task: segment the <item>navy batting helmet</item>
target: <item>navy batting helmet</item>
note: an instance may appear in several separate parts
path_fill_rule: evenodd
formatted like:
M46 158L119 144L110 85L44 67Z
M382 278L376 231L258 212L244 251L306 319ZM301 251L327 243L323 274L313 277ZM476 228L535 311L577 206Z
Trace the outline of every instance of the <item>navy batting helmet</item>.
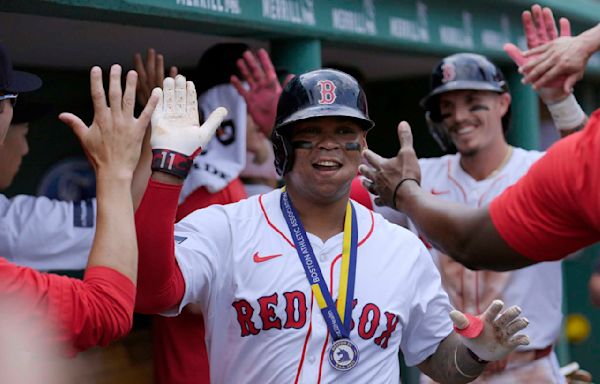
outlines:
M471 53L458 53L444 58L434 69L431 76L431 91L420 103L425 110L430 132L443 150L447 150L453 147L453 143L449 139L444 128L441 124L442 120L439 102L439 95L448 92L459 90L473 90L490 91L500 93L508 92L509 90L503 74L497 66L484 56ZM510 107L502 119L503 131L507 133L510 123Z
M271 139L273 144L275 156L275 164L278 174L283 175L292 169L294 152L290 139L290 127L294 122L320 117L345 117L353 119L365 130L372 128L375 124L368 116L367 100L364 92L356 80L351 76L341 71L330 69L319 69L295 77L287 84L279 98L275 126L273 130Z

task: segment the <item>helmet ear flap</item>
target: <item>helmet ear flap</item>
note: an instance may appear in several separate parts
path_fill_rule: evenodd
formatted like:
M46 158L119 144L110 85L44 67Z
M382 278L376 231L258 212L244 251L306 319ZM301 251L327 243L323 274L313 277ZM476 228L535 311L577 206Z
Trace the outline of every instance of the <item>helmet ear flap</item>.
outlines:
M439 118L435 118L435 114L428 110L425 114L425 118L428 126L429 132L441 149L446 152L450 152L455 150L454 143L450 139L443 124Z
M276 170L279 175L283 177L286 173L290 171L293 165L294 159L294 151L291 143L286 136L279 133L274 129L271 136L271 141L273 146L274 152L274 162Z

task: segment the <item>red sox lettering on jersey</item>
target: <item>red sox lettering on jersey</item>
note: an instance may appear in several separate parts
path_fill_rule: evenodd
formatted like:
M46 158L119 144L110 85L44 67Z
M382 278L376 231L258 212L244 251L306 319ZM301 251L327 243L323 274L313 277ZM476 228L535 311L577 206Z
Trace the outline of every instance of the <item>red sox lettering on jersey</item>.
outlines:
M333 342L300 260L280 206L281 190L223 206L216 205L192 213L175 225L175 235L186 240L176 243L175 254L186 283L186 291L178 311L190 303L198 303L204 315L212 380L216 383L243 382L276 382L321 383L334 382L343 374L345 380L356 382L392 382L399 377L398 350L402 348L407 364L415 366L431 355L453 328L447 314L451 310L447 295L443 292L439 275L425 248L420 241L406 230L387 221L363 207L354 203L358 223L356 271L350 338L360 352L360 362L352 370L341 373L330 366L326 357ZM307 237L333 300L337 300L341 269L343 232L324 242L308 232ZM250 351L268 357L263 359L247 358Z
M232 304L236 311L242 337L257 335L262 331L289 329L300 329L306 326L308 309L306 295L302 291L284 292L285 313L279 316L275 311L279 303L279 295L276 293L258 298L254 304L244 299L236 301ZM376 304L368 303L358 311L359 315L358 335L365 340L369 340L373 338L380 324L382 311ZM386 328L372 341L377 345L384 349L388 347L388 341L398 325L399 315L385 311ZM257 311L262 322L262 327L251 318ZM357 300L353 299L353 310L357 305ZM352 320L351 330L355 330L355 322Z
M335 92L336 88L335 84L330 80L321 80L317 83L320 88L320 98L318 102L320 104L333 104L337 97Z

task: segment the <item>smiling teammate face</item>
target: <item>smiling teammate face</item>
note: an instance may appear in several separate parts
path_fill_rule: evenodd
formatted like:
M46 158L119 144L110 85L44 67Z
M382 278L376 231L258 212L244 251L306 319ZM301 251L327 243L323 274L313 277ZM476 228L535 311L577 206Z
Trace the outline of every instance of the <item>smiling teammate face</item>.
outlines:
M502 124L502 117L507 113L510 102L510 95L506 93L500 94L489 91L461 90L441 94L439 99L441 117L447 133L462 156L472 156L489 147L505 141Z

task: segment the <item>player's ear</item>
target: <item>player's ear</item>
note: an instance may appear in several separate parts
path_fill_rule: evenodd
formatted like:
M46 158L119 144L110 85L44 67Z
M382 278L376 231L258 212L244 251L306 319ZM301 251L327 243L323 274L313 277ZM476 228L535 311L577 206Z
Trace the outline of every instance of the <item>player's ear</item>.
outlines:
M507 112L510 106L511 102L511 96L509 92L505 92L499 95L499 106L501 114L501 116L504 116Z
M368 132L364 130L359 140L361 147L361 153L362 151L363 150L368 149L368 146L366 138Z

